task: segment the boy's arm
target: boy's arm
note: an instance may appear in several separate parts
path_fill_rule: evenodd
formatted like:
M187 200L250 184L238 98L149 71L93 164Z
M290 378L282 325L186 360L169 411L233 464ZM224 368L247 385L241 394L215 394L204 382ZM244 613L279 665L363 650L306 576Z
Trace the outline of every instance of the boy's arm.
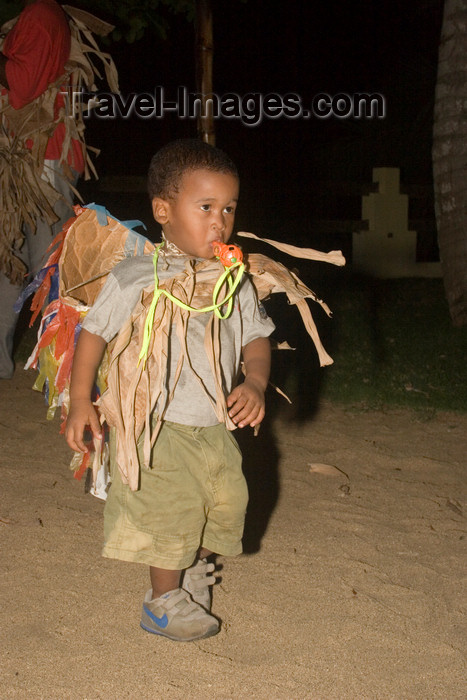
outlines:
M265 414L265 399L264 395L269 381L271 354L270 342L268 338L259 337L252 341L243 347L243 353L245 380L235 388L227 398L227 405L229 409L229 415L240 429L248 425L255 427L261 423Z
M98 416L91 400L91 396L96 374L107 344L105 340L99 336L82 329L80 333L75 351L71 376L70 395L70 409L66 426L65 434L68 445L75 451L86 452L87 448L83 440L85 427L89 426L95 438L101 438L101 429Z

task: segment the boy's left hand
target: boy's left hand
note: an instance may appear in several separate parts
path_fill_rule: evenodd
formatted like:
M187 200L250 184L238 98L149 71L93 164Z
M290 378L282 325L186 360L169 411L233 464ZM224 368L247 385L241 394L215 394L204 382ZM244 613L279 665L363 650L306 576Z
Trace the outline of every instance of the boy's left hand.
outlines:
M227 406L229 410L229 416L238 427L242 428L248 425L252 427L258 426L262 421L265 415L265 398L261 383L252 378L246 377L243 383L239 384L231 393L227 399Z

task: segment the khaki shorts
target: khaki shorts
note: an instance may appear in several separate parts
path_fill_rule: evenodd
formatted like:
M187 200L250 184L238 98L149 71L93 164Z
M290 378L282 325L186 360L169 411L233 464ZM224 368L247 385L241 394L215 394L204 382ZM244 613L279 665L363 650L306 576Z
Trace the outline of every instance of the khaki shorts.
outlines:
M241 540L248 497L247 487L241 468L241 454L236 440L223 424L201 428L165 422L153 448L151 469L141 468L140 490L132 491L122 483L118 469L113 469L112 481L104 511L104 541L103 556L141 563L172 570L188 568L192 563L200 546L222 555L236 555L242 552ZM142 438L138 445L142 457Z

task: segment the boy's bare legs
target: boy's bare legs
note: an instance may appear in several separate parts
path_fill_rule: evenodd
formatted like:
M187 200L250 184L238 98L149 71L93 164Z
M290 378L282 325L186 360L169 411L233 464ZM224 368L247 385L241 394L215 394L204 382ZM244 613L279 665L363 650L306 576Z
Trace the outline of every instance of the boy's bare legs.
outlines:
M180 584L181 570L168 570L151 566L150 569L150 577L152 588L153 599L161 597L164 594L179 587Z
M160 597L169 591L176 589L180 586L181 570L169 570L151 566L150 569L150 577L152 588L153 599ZM205 558L211 555L211 551L205 548L201 548L198 554L197 558Z

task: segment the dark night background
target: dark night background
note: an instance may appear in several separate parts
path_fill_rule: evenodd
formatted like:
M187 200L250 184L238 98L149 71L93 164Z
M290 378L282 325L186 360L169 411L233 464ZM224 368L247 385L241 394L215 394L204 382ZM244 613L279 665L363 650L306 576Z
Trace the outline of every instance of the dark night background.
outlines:
M349 234L321 234L316 219L360 219L360 197L354 193L372 181L372 167L400 167L402 187L408 191L422 184L428 195L410 215L429 219L432 240L434 225L431 189L431 139L433 102L442 11L442 0L326 2L312 5L304 2L272 3L259 0L214 0L214 91L220 95L229 92L298 93L306 105L316 93L380 92L386 97L386 119L264 119L260 125L251 128L236 120L216 120L217 145L227 151L238 164L242 186L237 228L298 243L327 248L339 245L349 255ZM169 15L169 35L165 41L147 33L143 39L131 45L123 41L109 47L119 70L121 93L152 92L157 85L163 85L168 98L174 98L178 85L195 92L194 27L183 16ZM196 121L168 115L163 119L88 120L87 142L102 149L97 164L101 178L111 175L145 175L151 155L164 143L177 137L196 136ZM92 182L83 187L85 193L106 205L105 194ZM150 224L149 208L143 207L143 212L131 212ZM117 209L133 204L131 195L116 202ZM342 183L353 183L355 192L342 193ZM433 240L424 245L428 252L436 245Z

